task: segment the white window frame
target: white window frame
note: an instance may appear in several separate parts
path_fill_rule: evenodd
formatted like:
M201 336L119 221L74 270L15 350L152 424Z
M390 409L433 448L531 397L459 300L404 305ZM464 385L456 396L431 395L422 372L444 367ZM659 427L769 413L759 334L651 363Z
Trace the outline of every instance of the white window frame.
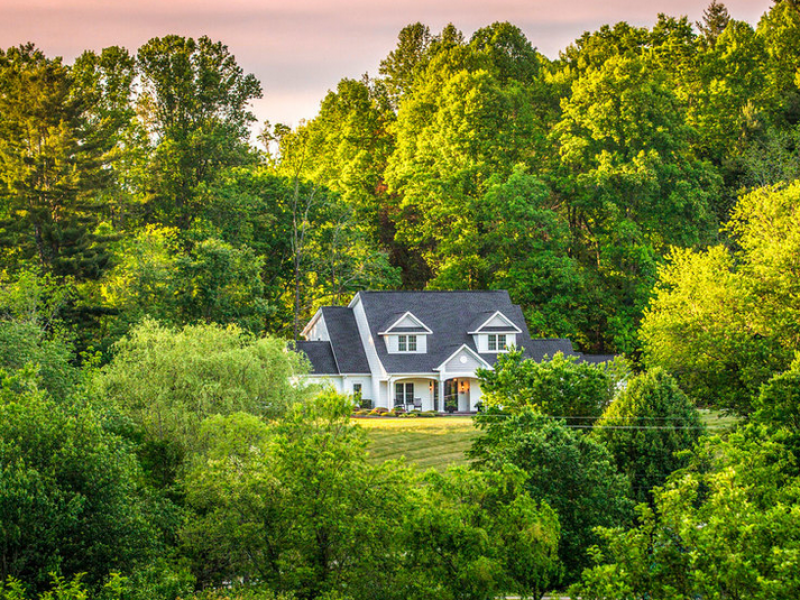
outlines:
M403 353L413 353L417 352L418 345L417 342L417 336L413 334L405 334L401 335L398 335L398 341L397 346L398 352Z
M395 405L404 404L412 404L414 400L414 392L415 390L413 382L395 382Z
M508 352L507 339L507 334L488 334L487 345L489 352Z

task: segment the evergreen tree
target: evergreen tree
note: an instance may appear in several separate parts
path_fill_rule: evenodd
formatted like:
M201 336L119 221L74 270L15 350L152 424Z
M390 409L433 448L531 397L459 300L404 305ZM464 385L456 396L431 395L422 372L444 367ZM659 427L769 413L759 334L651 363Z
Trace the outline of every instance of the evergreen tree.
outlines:
M22 264L38 265L48 273L85 279L97 278L106 266L108 258L101 224L104 209L99 197L109 184L108 175L114 138L109 134L118 124L94 121L92 99L85 89L75 84L72 71L58 59L49 59L32 44L0 52L0 260L5 267L18 268Z

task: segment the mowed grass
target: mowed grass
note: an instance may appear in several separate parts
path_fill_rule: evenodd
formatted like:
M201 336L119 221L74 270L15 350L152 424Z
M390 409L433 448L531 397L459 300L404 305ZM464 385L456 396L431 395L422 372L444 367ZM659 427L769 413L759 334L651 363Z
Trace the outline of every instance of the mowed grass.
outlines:
M730 429L740 422L741 418L736 416L724 413L718 410L708 409L700 409L701 420L709 432L718 432Z
M358 418L354 420L365 429L370 440L369 451L369 460L374 464L380 464L388 460L404 457L408 463L413 463L424 470L431 468L444 472L449 465L464 465L468 462L465 453L479 432L473 425L472 417L450 416L424 418L390 418L386 417Z
M360 417L354 420L366 430L370 441L369 449L369 460L374 464L381 464L388 460L404 458L407 462L417 464L422 470L432 468L443 472L449 465L466 465L468 461L465 454L472 442L480 433L473 425L472 417L459 416L455 417L443 416L444 417L417 418ZM715 410L701 409L701 418L708 432L719 432L729 429L736 424L739 419L734 416L724 415Z

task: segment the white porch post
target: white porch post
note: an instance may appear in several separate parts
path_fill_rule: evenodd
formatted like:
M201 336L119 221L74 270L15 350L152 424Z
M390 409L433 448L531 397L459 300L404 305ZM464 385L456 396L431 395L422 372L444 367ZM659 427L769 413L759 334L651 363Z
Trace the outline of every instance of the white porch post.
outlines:
M438 411L444 414L445 410L444 384L445 378L442 372L440 372L439 377L437 384L439 387L439 404Z

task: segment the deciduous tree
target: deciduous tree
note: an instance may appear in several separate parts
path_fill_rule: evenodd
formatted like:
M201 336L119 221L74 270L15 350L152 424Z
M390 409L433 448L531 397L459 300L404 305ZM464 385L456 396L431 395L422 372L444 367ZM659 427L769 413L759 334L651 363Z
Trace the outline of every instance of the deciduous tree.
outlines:
M665 483L670 474L687 465L688 457L684 453L690 451L703 433L703 427L698 410L680 389L672 376L657 367L625 382L625 386L595 424L593 434L610 452L614 458L619 471L627 475L632 485L636 502L652 502L652 489Z
M583 568L589 564L586 549L600 540L593 528L601 526L612 527L626 524L631 516L630 484L625 475L618 473L612 456L604 446L579 430L570 429L560 420L541 415L528 408L517 414L488 414L480 419L478 424L484 432L475 442L469 454L478 470L501 471L510 464L525 472L524 490L535 500L545 502L557 512L561 530L558 554L565 568L563 581L570 582L575 581Z

